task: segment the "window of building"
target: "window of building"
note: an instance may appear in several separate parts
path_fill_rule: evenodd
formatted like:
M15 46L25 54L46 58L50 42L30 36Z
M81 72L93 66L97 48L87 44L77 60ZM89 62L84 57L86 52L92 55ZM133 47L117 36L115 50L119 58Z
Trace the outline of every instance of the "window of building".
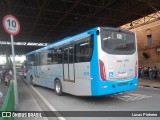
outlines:
M152 35L147 35L147 45L150 46L152 45Z

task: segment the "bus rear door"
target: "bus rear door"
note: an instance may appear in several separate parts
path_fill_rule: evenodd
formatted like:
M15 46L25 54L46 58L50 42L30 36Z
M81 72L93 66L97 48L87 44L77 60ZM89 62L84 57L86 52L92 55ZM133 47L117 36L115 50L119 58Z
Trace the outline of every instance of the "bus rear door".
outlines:
M67 81L74 82L75 81L74 68L74 46L72 45L70 45L66 47L63 49L63 67L64 73L63 71L64 76L64 80Z

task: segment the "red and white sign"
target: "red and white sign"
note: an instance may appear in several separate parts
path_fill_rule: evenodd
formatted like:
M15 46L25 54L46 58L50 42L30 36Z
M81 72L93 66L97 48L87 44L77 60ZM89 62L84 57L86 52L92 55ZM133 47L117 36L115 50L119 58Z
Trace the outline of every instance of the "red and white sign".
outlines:
M20 24L17 18L16 18L12 15L6 15L3 19L3 26L6 32L12 35L17 35L20 31Z

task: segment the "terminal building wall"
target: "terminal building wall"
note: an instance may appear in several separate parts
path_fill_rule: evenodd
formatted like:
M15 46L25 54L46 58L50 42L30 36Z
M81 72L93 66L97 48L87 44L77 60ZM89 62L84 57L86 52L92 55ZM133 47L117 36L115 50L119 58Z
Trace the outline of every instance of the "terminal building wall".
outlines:
M136 32L137 38L138 51L139 65L148 66L150 66L151 67L156 65L159 69L160 67L160 21L156 21L156 22L145 25L142 26L134 29L132 31Z

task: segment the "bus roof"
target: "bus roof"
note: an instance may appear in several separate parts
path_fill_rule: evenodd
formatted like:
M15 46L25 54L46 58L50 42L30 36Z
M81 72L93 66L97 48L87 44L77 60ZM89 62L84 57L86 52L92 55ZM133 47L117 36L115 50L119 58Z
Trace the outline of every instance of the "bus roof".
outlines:
M50 44L44 47L28 53L27 52L26 56L37 53L41 51L49 49L53 47L56 47L62 45L66 43L72 42L72 41L81 39L82 38L91 34L91 32L92 34L95 29L96 31L98 27L96 27L94 28L79 34L75 35L71 37L67 37L56 42Z
M67 43L78 40L91 34L96 31L99 27L94 27L96 28L91 29L76 35L69 37L67 37L58 41L52 43L44 47L28 53L27 52L26 56L37 53L41 51L46 50L51 48L60 46L65 44L66 43ZM121 30L119 28L105 27L104 28L112 30L118 30L116 29ZM127 30L123 30L121 31L126 31L127 33Z

